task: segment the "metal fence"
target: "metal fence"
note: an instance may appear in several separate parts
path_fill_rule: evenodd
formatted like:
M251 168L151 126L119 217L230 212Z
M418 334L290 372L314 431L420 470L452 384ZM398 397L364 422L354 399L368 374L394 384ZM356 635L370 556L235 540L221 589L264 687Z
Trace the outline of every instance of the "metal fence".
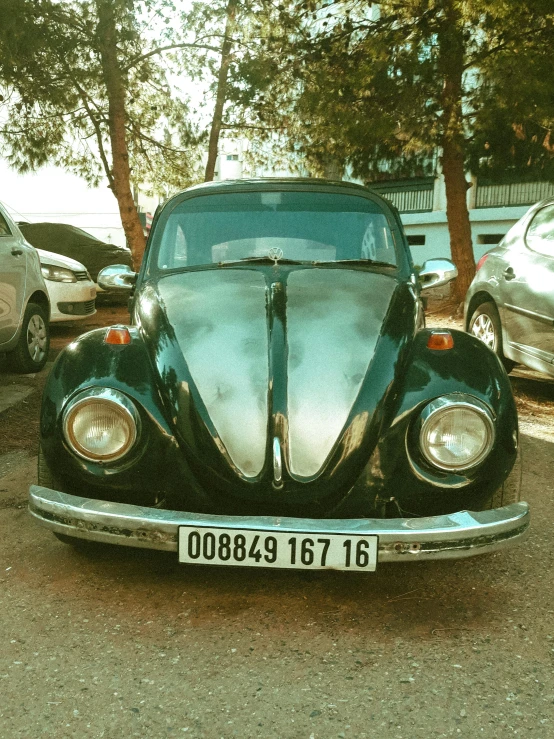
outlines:
M528 183L517 183L498 185L483 185L477 184L475 207L480 208L525 205L530 205L545 198L554 197L554 183L546 182L530 182Z
M391 191L379 190L379 194L391 201L400 212L414 212L431 211L433 207L433 189L416 189L412 190L406 189L396 189Z

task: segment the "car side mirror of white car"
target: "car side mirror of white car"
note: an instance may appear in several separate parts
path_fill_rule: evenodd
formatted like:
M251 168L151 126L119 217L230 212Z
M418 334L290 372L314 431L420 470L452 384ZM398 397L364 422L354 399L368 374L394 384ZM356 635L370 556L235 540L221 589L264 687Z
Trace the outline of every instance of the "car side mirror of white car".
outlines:
M421 289L423 290L444 285L448 283L457 277L458 271L455 265L450 260L441 258L436 258L425 261L420 270L418 275L421 285Z
M137 277L137 273L133 272L129 266L120 264L116 264L103 268L98 274L97 281L100 288L107 291L130 292L136 281Z

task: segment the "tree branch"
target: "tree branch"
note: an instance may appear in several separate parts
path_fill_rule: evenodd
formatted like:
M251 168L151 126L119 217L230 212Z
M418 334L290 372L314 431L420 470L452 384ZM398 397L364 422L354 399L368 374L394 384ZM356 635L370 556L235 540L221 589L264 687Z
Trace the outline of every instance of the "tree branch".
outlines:
M128 71L133 67L151 57L169 50L181 48L198 48L212 51L219 53L221 49L206 44L188 43L178 43L156 48L145 54L136 57L129 62L126 66L122 68L122 72L124 73Z
M264 126L244 124L227 124L223 123L221 127L223 129L231 130L232 129L242 129L261 130L270 131L285 130L286 126Z
M77 81L73 79L73 83L79 93L88 116L94 128L100 156L108 181L110 189L115 193L113 176L111 168L108 161L104 146L101 128L99 123L90 107L88 96L85 90L81 88Z
M536 28L533 28L524 33L520 33L517 37L512 37L494 47L489 48L481 53L476 55L473 59L464 65L464 71L482 63L486 59L503 50L507 49L514 43L520 46L522 39L530 37L536 37L538 32Z
M145 134L134 124L130 122L127 127L131 129L136 136L141 140L147 141L159 149L165 151L170 152L174 154L187 154L187 149L179 149L160 142L150 137Z

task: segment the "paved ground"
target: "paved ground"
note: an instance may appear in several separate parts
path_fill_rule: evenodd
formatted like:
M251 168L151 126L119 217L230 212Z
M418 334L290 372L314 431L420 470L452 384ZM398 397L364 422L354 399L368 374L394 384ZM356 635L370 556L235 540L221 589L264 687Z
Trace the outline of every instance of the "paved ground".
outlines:
M528 543L508 552L457 562L381 566L374 575L183 568L170 555L120 550L85 555L66 546L31 521L25 509L27 486L35 480L37 394L43 379L8 376L0 364L0 387L15 384L31 388L31 393L0 414L0 594L0 738L33 737L200 737L359 738L500 737L525 736L548 739L554 735L554 578L552 534L554 495L554 438L548 425L554 406L554 385L526 375L514 379L524 427L525 496L533 507L532 535ZM65 328L53 343L55 353L72 332Z

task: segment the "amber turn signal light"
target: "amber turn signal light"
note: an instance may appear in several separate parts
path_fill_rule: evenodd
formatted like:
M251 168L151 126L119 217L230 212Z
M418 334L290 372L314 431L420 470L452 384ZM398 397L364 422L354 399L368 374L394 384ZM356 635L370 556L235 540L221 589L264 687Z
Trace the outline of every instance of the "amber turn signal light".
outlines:
M126 345L131 343L131 335L126 327L119 327L115 326L108 329L104 341L104 343L112 345Z
M427 348L437 351L449 350L454 347L454 341L450 332L445 331L443 332L432 332L429 337L427 343Z

